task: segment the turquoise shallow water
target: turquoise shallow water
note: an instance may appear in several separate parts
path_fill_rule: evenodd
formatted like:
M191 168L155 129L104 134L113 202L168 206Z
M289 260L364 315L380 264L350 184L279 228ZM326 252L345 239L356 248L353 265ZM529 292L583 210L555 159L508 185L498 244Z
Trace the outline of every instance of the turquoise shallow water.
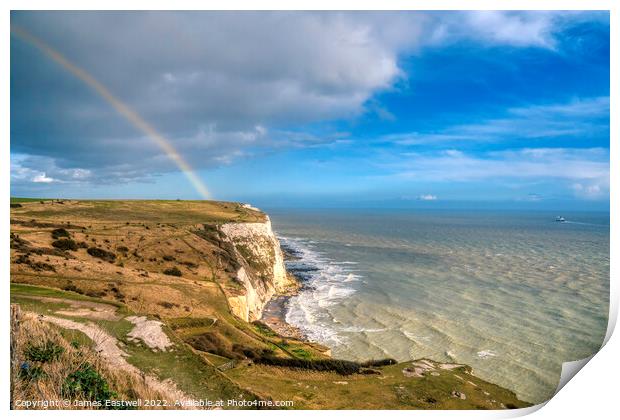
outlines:
M548 399L556 388L563 362L587 357L600 347L606 330L609 299L609 213L565 213L566 223L555 222L555 214L543 212L491 212L343 210L271 210L270 214L274 228L284 247L299 258L288 263L288 268L304 279L304 290L288 302L286 321L299 327L311 338L330 346L335 358L366 359L390 356L402 360L424 357L470 364L478 376L514 390L520 398L535 403Z

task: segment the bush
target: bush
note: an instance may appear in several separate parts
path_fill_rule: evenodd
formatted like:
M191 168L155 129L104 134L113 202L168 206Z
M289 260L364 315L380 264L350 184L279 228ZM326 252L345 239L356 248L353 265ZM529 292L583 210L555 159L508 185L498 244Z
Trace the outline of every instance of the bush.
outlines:
M84 291L73 284L68 284L62 288L62 290L75 292L76 293L80 294L84 294Z
M79 398L85 398L91 401L96 401L103 402L112 399L116 394L110 390L107 382L91 365L87 364L73 372L66 377L62 386L62 393L63 397L72 399Z
M298 368L317 371L333 371L342 375L348 375L358 373L361 367L359 363L343 360L333 359L308 360L283 358L268 356L264 356L253 360L255 363L276 366L292 368Z
M182 274L181 269L180 271L177 267L174 267L163 270L165 271L162 272L167 275L180 277Z
M64 351L64 348L63 348L49 340L47 340L44 344L40 345L35 345L31 343L27 344L27 345L24 351L24 355L26 359L35 362L39 362L44 363L52 361L57 360Z
M116 248L118 252L125 254L128 253L129 250L128 247L124 246L119 246Z
M87 250L88 254L92 256L103 260L109 262L114 262L116 258L116 254L112 252L99 248L95 247L89 247Z
M261 334L266 336L269 337L277 337L277 334L268 326L262 322L260 321L253 321L252 323Z
M10 208L21 208L22 206L21 204L17 203L11 203L10 206Z
M51 233L53 239L58 239L62 237L70 238L70 234L66 229L62 228L56 228L58 229L54 229Z
M232 351L237 354L243 357L246 357L253 360L257 359L261 357L269 357L273 356L273 350L269 349L248 347L241 344L234 344L232 347Z
M189 337L186 340L191 346L197 350L214 354L224 357L232 359L236 358L236 355L231 351L229 343L225 342L218 333L210 332L209 332Z
M389 358L385 358L387 359L371 360L361 363L361 367L378 367L390 365L394 365L398 363L395 359Z
M52 242L52 246L59 249L64 250L70 250L75 251L79 248L78 247L77 243L72 239L62 238L64 239L59 239Z
M18 375L20 379L28 381L34 381L45 378L46 374L41 366L32 366L26 362L23 362L20 366Z
M174 261L175 259L175 257L170 255L165 255L161 258L163 258L163 260L168 261Z

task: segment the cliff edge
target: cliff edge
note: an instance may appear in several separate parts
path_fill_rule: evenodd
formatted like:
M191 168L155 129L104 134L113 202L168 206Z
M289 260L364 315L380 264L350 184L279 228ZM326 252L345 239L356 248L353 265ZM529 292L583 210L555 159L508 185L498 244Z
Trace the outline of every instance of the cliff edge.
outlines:
M279 242L273 232L270 219L266 215L266 221L259 223L226 223L218 226L226 241L233 245L236 255L236 260L240 265L235 274L235 279L245 288L245 293L236 293L228 291L227 296L232 313L246 321L253 321L261 318L263 309L267 302L276 294L282 294L295 287L295 281L287 275Z

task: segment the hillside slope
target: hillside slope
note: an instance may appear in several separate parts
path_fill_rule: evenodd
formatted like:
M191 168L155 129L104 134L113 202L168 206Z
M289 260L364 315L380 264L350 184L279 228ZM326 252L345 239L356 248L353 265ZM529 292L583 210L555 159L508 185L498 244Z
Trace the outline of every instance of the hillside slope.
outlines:
M40 328L64 331L79 331L107 363L144 378L144 385L155 392L177 395L176 399L293 401L293 408L508 408L527 406L511 392L475 377L467 366L439 364L425 360L380 366L362 366L343 361L330 361L323 346L280 336L258 321L265 303L276 294L290 291L296 284L285 272L280 248L266 215L251 207L236 203L204 201L43 201L23 201L11 207L11 301L27 314L39 314ZM354 370L338 373L342 365Z

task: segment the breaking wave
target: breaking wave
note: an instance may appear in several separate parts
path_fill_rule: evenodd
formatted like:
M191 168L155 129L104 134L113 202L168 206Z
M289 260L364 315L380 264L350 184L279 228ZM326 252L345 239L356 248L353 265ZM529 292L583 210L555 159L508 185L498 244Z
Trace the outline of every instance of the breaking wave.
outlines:
M279 236L282 248L290 257L286 261L286 268L300 280L302 286L298 294L290 299L285 318L286 322L297 327L311 340L330 345L342 344L342 339L334 327L334 320L330 313L329 308L355 293L354 283L362 277L352 271L352 266L358 263L351 261L336 262L332 260L316 249L315 242L301 238L292 238Z

